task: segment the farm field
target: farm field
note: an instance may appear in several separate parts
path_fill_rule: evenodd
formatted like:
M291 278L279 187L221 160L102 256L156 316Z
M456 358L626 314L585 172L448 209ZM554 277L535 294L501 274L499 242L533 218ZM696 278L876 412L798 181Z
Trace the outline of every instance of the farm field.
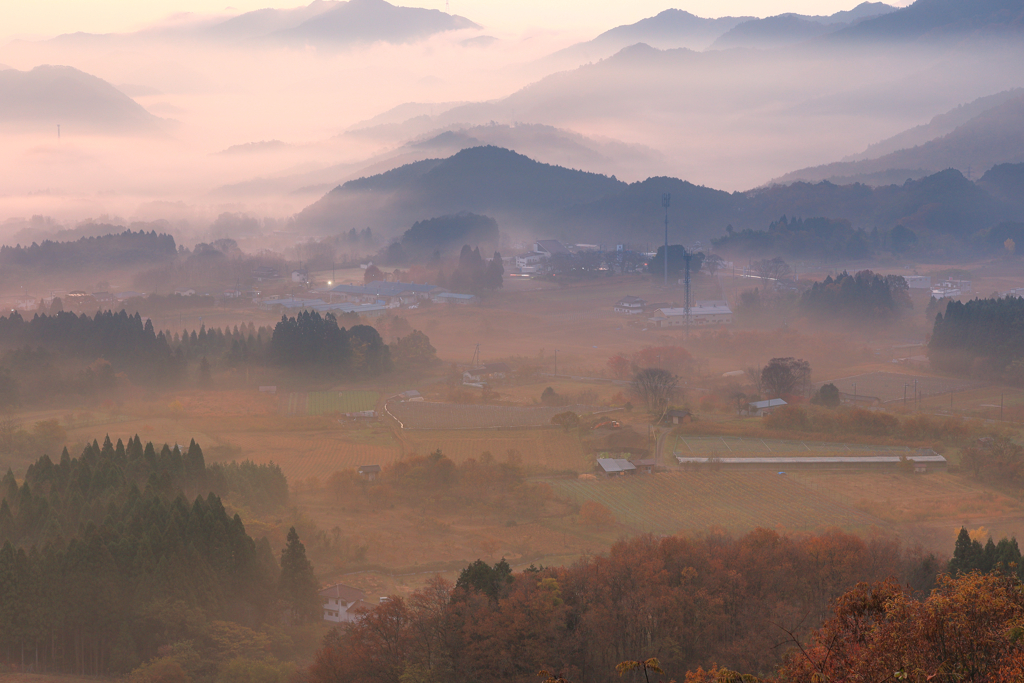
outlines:
M570 410L580 414L593 412L601 409L590 406L561 406L557 407L537 406L523 407L513 406L471 405L414 401L390 403L386 409L403 423L405 430L438 429L446 430L526 427L550 426L552 416Z
M382 466L392 463L401 456L401 448L384 426L374 425L353 429L296 431L275 433L229 432L218 433L218 440L228 446L226 459L251 459L257 462L273 461L280 466L291 484L313 479L323 481L336 471L356 468L362 465L377 464Z
M883 520L833 499L825 492L816 492L787 477L768 472L719 472L675 472L591 480L549 480L556 494L568 497L578 504L591 499L606 506L620 523L640 533L676 534L682 532L702 532L716 525L731 533L742 533L756 527L780 528L792 531L812 531L834 526L854 531L864 531L877 526L887 526Z
M1024 390L1015 387L987 386L956 393L953 397L953 412L979 418L996 420L1000 419L1000 404L1002 403L1002 420L1016 422L1024 422ZM921 399L920 410L930 412L950 412L950 396L946 394Z
M977 389L985 386L984 382L964 379L888 372L873 372L830 380L817 384L832 383L844 394L878 398L883 403L901 402L906 394L908 405L912 405L915 387L922 398L945 394L947 401L951 391L955 393Z
M906 447L863 444L763 439L748 437L724 436L704 436L678 435L675 440L672 450L673 455L685 456L690 455L706 457L713 455L720 457L754 457L760 455L768 457L778 456L795 457L803 456L854 455L895 455L916 453L917 449Z
M349 413L373 410L380 396L376 391L364 390L341 391L295 392L286 394L281 397L281 413L285 415L308 415L312 416L335 413Z
M449 431L433 430L406 430L401 434L412 452L423 455L440 448L445 455L458 463L473 458L479 459L483 451L489 451L497 461L505 461L510 450L514 450L520 459L521 464L529 470L588 472L594 468L594 461L584 454L579 440L575 434L556 428L527 430L453 430Z
M1024 502L1015 497L986 487L962 475L943 472L918 475L873 470L844 472L824 471L801 471L788 474L791 479L816 493L837 499L845 504L898 526L905 535L928 548L948 553L961 526L971 529L984 526L997 539L1004 536L1024 538Z

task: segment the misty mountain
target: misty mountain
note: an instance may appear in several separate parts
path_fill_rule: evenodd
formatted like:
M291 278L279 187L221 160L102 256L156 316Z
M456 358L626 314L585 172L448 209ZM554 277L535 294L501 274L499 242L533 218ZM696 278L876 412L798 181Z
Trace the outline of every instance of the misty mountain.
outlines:
M525 219L541 219L564 207L595 201L625 186L622 182L606 176L539 163L509 150L488 146L463 150L448 159L432 159L413 163L378 175L350 181L336 188L295 217L300 226L321 229L335 229L342 217L369 205L373 211L384 200L389 216L381 217L391 229L417 220L465 211L480 213L494 212L505 216L520 215ZM459 206L457 210L447 210L451 206Z
M1007 163L997 165L988 170L977 183L982 188L995 198L1020 207L1024 207L1024 163L1013 164Z
M480 27L466 18L433 10L392 5L384 0L314 0L310 5L291 9L263 9L245 13L225 20L200 18L187 22L153 26L131 34L101 34L75 33L58 36L52 41L65 45L74 45L87 48L114 45L134 45L141 41L148 43L154 41L177 43L192 41L241 44L261 41L299 46L328 47L343 47L374 42L405 43L426 38L439 32Z
M380 41L402 43L423 39L440 32L481 27L461 16L447 14L438 10L395 6L383 0L348 0L318 13L294 27L279 30L269 34L268 39L291 43L327 46L340 46Z
M802 41L832 32L858 21L893 11L895 8L880 2L864 2L851 10L843 11L827 16L808 16L789 14L763 19L752 17L737 17L703 18L679 9L669 9L633 24L618 26L603 33L592 40L570 46L549 56L543 63L555 68L564 68L604 59L629 46L641 43L663 50L681 48L697 51L733 47L773 47Z
M851 10L838 12L827 16L808 16L790 13L759 19L750 19L739 24L716 39L709 49L725 49L742 47L760 49L771 49L815 39L835 32L865 20L894 12L896 8L880 2L864 2Z
M866 20L836 32L831 38L837 42L866 41L902 42L907 41L940 42L958 38L972 38L1019 37L1024 30L1024 5L1018 0L916 0L913 4L882 16Z
M501 99L462 104L428 113L422 109L402 123L390 121L373 132L408 139L432 130L484 124L491 121L534 123L581 131L615 129L617 138L659 149L669 161L632 178L661 173L691 177L731 190L754 186L793 170L841 159L897 132L929 120L935 113L992 93L1024 86L1024 41L988 41L986 37L1004 35L1004 27L996 22L977 34L972 42L952 41L947 45L898 40L865 44L834 40L838 32L773 50L660 50L647 44L634 44L601 61L546 76ZM879 17L859 19L863 25L898 13L894 11ZM968 4L984 15L985 2ZM885 177L886 182L901 182L909 176ZM826 31L843 24L820 24Z
M1024 208L1002 200L953 169L901 184L875 188L861 184L801 183L730 193L696 185L676 178L659 177L628 184L609 177L542 164L503 148L481 147L461 151L450 158L421 161L379 175L354 180L336 188L296 216L296 223L303 228L332 233L362 225L396 235L417 220L467 211L494 216L503 230L568 240L605 243L659 241L664 219L661 196L671 193L670 228L688 242L719 236L727 228L762 230L782 216L846 219L856 228L887 230L901 224L920 234L935 235L937 244L960 244L999 221L1024 219ZM1012 188L1018 176L1008 171L1002 186Z
M910 178L919 178L947 168L955 168L964 173L982 172L997 164L1024 162L1024 90L1017 89L981 99L934 118L928 125L915 128L869 148L883 150L905 142L907 147L876 157L840 162L799 170L776 179L774 183L827 180L838 183L862 182L874 185L882 185ZM923 135L946 129L955 125L951 131L916 145L911 144Z
M816 38L838 30L841 26L817 21L794 14L785 14L761 19L755 19L741 23L715 40L709 49L716 50L742 47L760 49L771 49Z
M455 126L445 129L436 129L363 162L340 164L321 169L274 178L254 180L217 189L216 195L237 197L252 194L285 193L322 193L342 182L364 176L378 175L401 166L433 158L447 158L464 149L490 145L511 149L540 162L573 168L582 168L613 175L616 169L626 167L638 170L663 162L662 155L657 151L641 145L632 145L613 140L589 138L567 130L538 124L504 125L493 124L482 126ZM266 143L250 143L221 153L268 151ZM353 135L370 134L364 131L351 131Z
M232 40L243 40L261 37L280 31L294 28L323 13L336 8L342 2L334 0L314 0L310 5L291 9L276 9L268 8L247 12L207 28L204 33L208 38Z
M68 66L43 65L26 72L12 69L0 70L0 124L22 127L49 127L61 124L66 135L78 132L130 133L153 132L159 130L167 121L154 116L108 82Z
M576 44L552 54L544 61L554 66L563 65L577 65L606 58L629 46L642 43L661 49L686 48L699 51L708 47L720 36L742 22L752 19L752 17L724 17L713 19L699 17L680 9L668 9L653 17L646 18L633 24L615 27L586 42Z

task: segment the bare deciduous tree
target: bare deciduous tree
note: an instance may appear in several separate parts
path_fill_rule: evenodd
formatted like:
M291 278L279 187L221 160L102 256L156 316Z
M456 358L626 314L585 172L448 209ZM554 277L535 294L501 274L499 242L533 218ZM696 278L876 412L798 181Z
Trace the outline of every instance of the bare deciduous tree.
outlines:
M679 394L678 377L672 373L659 368L644 368L637 371L634 375L631 385L633 392L644 405L649 415L656 417L664 414L673 399Z
M761 372L761 382L764 389L769 393L769 397L773 398L799 391L806 393L810 383L811 371L809 363L803 360L791 358L772 358Z
M792 268L780 257L776 257L772 259L764 259L754 262L754 270L762 280L766 282L770 280L777 281L787 278L792 272Z

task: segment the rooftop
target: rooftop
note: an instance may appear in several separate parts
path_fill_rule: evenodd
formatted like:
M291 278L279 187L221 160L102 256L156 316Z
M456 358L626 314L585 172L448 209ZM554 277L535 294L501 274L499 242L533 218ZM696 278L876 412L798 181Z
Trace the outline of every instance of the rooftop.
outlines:
M691 316L700 315L732 315L731 309L726 305L710 305L702 306L692 305L690 309ZM666 317L680 316L684 316L686 312L685 308L659 308L657 311Z
M329 291L344 294L366 295L375 296L397 296L404 293L420 293L425 294L441 289L435 285L427 284L376 281L365 285L354 285L342 284L336 286Z
M340 599L348 603L356 602L365 598L365 593L355 588L340 583L321 589L318 594L323 598L328 599Z
M754 402L747 404L752 408L760 410L761 409L788 405L787 402L780 398L772 399Z
M630 471L634 471L636 468L629 460L623 459L600 458L596 460L598 464L606 473L613 473Z

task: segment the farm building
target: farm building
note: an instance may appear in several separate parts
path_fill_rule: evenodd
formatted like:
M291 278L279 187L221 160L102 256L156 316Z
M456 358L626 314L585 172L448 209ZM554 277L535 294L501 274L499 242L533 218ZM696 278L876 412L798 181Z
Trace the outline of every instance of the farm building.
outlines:
M633 296L626 296L616 302L613 309L615 313L630 315L638 315L643 313L645 308L645 301L639 297Z
M690 465L713 464L717 466L756 468L766 468L775 470L811 468L860 468L867 467L898 468L910 465L915 472L923 472L929 469L938 469L946 467L947 460L929 449L923 449L916 454L904 456L898 455L838 456L752 457L709 457L675 456L680 465Z
M780 398L766 400L748 403L745 412L746 415L760 417L765 415L777 408L787 405L787 402Z
M597 461L598 466L605 475L614 475L635 474L637 469L631 461L624 459L600 458Z
M733 313L725 302L716 301L698 302L691 307L689 316L691 325L697 327L702 326L731 324L733 320ZM686 308L657 308L653 316L649 318L649 324L660 328L675 327L684 327L687 323Z
M463 373L463 381L476 383L503 379L511 373L511 369L507 364L498 362L499 363L492 363L470 369Z
M365 593L355 588L342 584L335 584L318 591L323 603L323 619L330 622L347 623L356 621L360 616L354 612L359 608L371 609L374 605L365 601Z
M685 409L671 409L667 411L662 419L662 423L673 424L681 424L687 421L692 421L692 415L690 411Z
M656 465L656 459L652 458L646 458L634 461L633 463L636 468L638 473L651 474L655 471Z
M441 292L433 296L432 301L435 303L447 303L453 305L465 305L475 303L479 300L475 295L467 294L445 292Z
M358 474L370 481L374 481L381 473L381 465L363 465L358 468Z

